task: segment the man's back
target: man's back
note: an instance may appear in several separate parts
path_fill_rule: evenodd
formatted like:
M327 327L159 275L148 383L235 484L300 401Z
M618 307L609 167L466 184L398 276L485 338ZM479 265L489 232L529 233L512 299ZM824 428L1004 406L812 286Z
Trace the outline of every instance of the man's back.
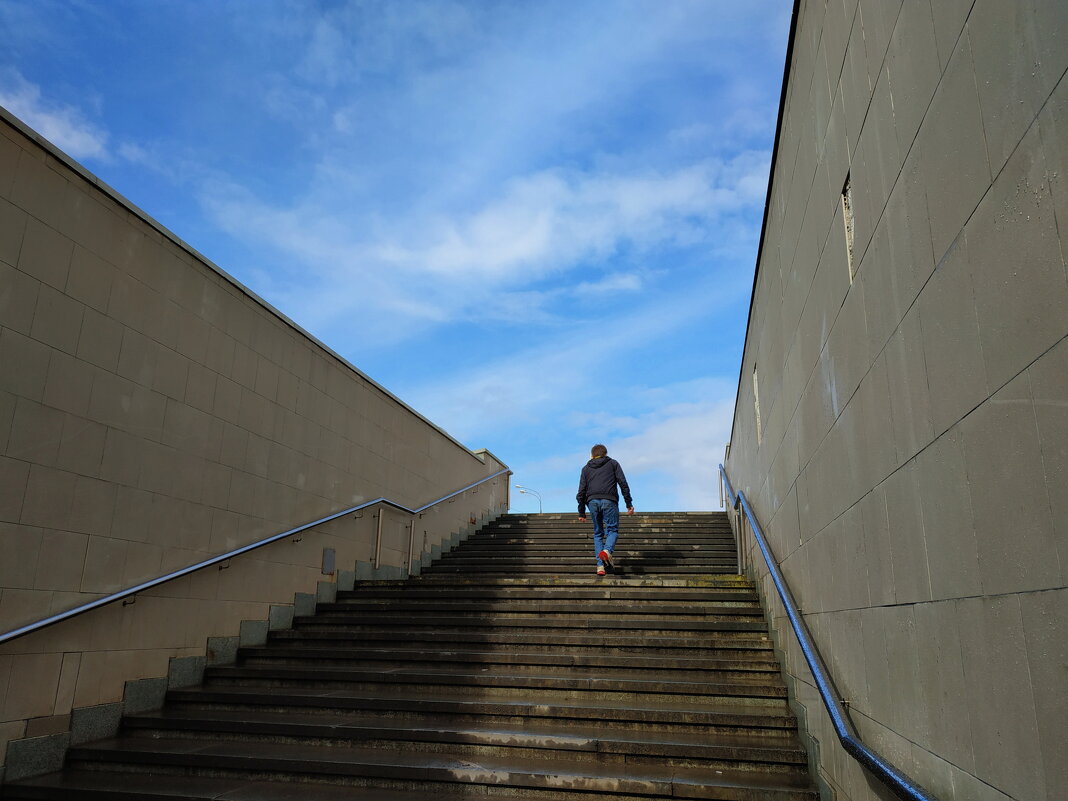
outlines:
M591 458L583 468L581 473L579 489L580 513L582 511L581 506L586 500L595 499L602 499L618 502L617 486L622 490L626 506L631 507L631 499L629 487L622 469L617 461L605 455L597 458Z

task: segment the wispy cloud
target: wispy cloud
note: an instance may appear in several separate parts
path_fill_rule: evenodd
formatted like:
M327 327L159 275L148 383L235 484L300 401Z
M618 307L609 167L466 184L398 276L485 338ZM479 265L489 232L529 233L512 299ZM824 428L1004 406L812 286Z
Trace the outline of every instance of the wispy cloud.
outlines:
M734 387L729 387L725 395L705 400L670 405L649 415L640 432L616 441L611 454L626 466L636 491L640 480L654 487L657 495L673 499L677 509L711 509L718 506L716 464L722 460L724 445L729 441L734 409Z
M606 319L574 324L558 334L539 338L536 342L471 369L450 374L444 379L410 383L400 394L463 441L475 435L485 438L507 430L550 428L559 435L560 426L592 427L606 434L630 434L637 430L606 425L607 421L637 420L639 410L672 406L684 397L696 397L714 385L703 379L696 383L671 382L669 387L648 386L649 370L628 371L628 354L644 351L654 352L679 331L701 317L714 314L730 296L720 293L714 282L690 286L685 297L671 296L626 315L613 315L611 307L605 308Z
M76 159L92 159L105 160L109 158L107 147L108 134L104 130L85 119L81 111L74 107L52 102L43 97L39 87L25 79L20 72L12 68L0 69L0 104L61 149Z
M603 259L625 244L641 248L706 238L708 225L722 214L752 202L756 185L749 178L766 174L766 155L745 153L728 163L709 161L669 171L632 174L592 173L570 174L561 170L544 171L511 181L505 192L477 212L461 219L440 219L432 226L426 243L412 247L393 247L382 253L396 264L449 275L468 274L482 280L513 276L517 271L544 273L579 261Z
M714 465L721 460L724 446L729 439L734 407L734 387L730 382L708 379L663 386L646 397L653 405L642 407L642 388L619 387L619 391L633 397L633 405L644 410L640 414L624 417L596 414L570 419L571 446L567 451L542 460L514 463L513 468L522 481L539 489L554 508L570 508L580 467L589 457L589 447L595 442L602 442L608 446L611 455L623 465L638 506L651 511L645 498L660 498L667 508L690 509L710 509L719 507ZM667 395L674 400L662 402Z
M601 280L593 282L583 281L574 288L577 293L593 293L597 294L623 292L634 292L640 290L642 286L642 277L636 273L612 274Z
M290 207L274 207L239 185L216 183L204 188L204 204L218 224L235 236L258 245L270 245L300 266L288 282L275 275L276 290L296 313L325 325L363 306L368 293L396 324L400 314L416 333L423 326L485 313L489 298L515 321L546 319L548 306L562 290L538 291L538 281L581 267L585 273L598 265L608 273L594 280L584 277L575 282L580 292L637 291L643 284L639 273L607 264L624 249L638 256L657 248L691 246L704 242L711 250L726 248L739 233L720 223L761 201L768 154L747 151L726 162L711 160L670 171L623 174L549 170L515 179L479 208L466 214L414 216L388 222L347 218L344 211L321 208L313 201Z

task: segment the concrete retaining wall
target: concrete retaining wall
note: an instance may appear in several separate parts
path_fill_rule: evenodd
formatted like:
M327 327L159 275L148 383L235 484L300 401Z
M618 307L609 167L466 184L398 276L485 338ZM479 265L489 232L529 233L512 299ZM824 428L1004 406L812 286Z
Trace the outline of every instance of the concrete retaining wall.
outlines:
M416 508L504 467L489 452L472 453L384 390L5 113L0 123L0 632L379 496ZM371 574L376 559L377 511L333 523L143 594L131 605L114 605L0 646L0 755L9 740L54 734L69 729L71 711L119 701L126 681L167 675L169 659L204 655L208 638L238 636L242 621L269 621L271 605L292 605L297 592L315 597L321 581ZM507 507L507 475L436 508L416 522L414 566ZM381 572L407 575L410 515L386 510L378 562ZM324 549L333 549L337 566L324 565Z
M727 470L750 498L858 727L868 743L943 798L1059 800L1068 786L1065 675L1068 609L1068 250L1068 4L1058 1L833 0L799 3ZM880 799L870 780L839 748L776 601L770 601L798 697L818 746L822 776L840 799Z

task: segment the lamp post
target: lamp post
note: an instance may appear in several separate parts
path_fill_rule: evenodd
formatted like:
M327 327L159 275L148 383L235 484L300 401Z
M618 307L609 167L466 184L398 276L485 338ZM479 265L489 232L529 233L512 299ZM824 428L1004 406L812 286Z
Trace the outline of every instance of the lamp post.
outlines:
M542 505L542 499L539 493L533 489L527 488L521 485L516 484L515 487L519 490L521 494L531 494L537 497L539 505L539 513L542 513L543 510Z

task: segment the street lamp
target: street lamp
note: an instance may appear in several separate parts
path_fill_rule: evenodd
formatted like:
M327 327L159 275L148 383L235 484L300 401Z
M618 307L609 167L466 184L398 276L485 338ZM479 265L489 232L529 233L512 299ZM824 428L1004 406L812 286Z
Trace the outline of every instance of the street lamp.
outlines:
M539 505L539 513L542 513L542 499L539 493L532 489L524 487L521 485L515 484L515 488L519 489L520 494L531 494L537 497Z

